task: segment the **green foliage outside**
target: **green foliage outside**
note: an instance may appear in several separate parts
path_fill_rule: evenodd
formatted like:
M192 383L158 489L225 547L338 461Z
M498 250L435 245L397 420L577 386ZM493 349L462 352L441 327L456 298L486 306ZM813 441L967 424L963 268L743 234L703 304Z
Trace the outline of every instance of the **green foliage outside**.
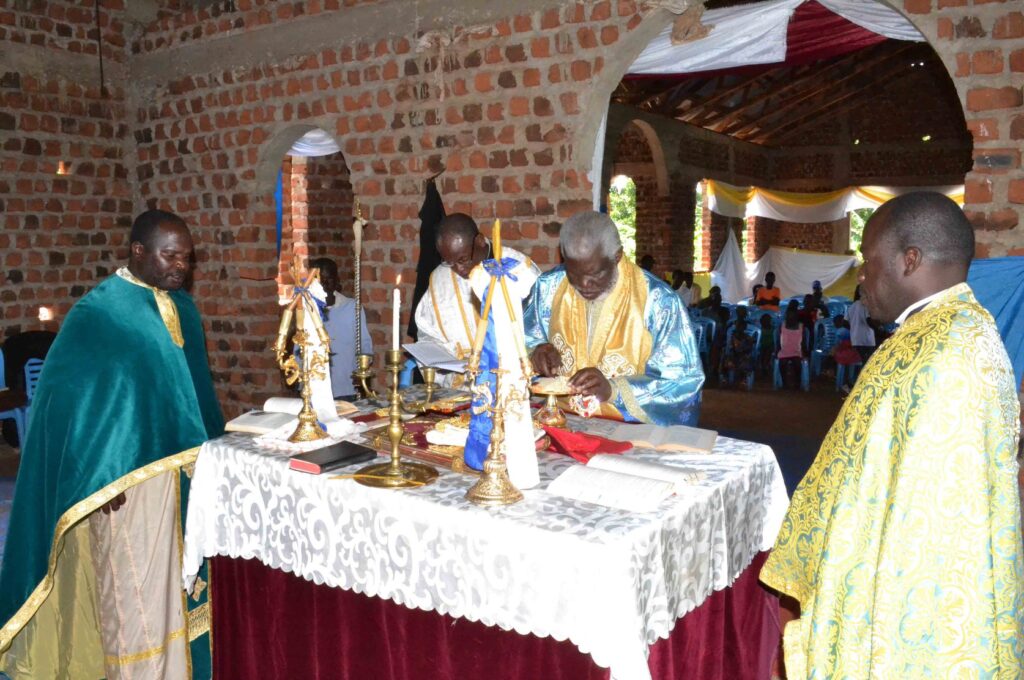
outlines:
M695 207L693 237L693 264L692 271L698 271L701 269L703 225L702 226L703 203L703 198L702 183L697 183L695 191Z
M636 184L628 177L621 175L613 178L610 189L608 203L609 215L617 226L622 243L624 255L631 260L635 261L636 253Z
M863 208L850 212L850 248L854 253L859 255L863 236L864 226L875 210L874 208Z

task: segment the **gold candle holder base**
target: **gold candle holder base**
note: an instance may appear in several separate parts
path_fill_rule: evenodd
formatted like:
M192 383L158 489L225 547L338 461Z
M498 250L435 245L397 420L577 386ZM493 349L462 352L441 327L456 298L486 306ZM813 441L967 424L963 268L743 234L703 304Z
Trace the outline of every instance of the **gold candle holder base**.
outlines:
M400 461L400 446L404 430L402 419L403 406L398 386L403 354L401 350L387 350L386 355L386 367L392 375L390 398L388 434L391 446L391 455L389 463L377 463L366 466L355 473L354 477L357 482L365 486L377 488L405 488L423 486L434 482L438 476L438 471L429 465Z
M498 401L493 409L493 422L487 456L483 464L483 475L467 492L465 498L474 504L489 507L509 505L521 501L525 496L512 484L507 471L506 457L504 453L504 411L507 401L498 396ZM501 370L496 370L495 395L501 395Z
M320 425L314 411L313 411L305 394L303 407L298 416L298 423L294 432L288 437L288 441L294 443L320 440L329 436Z
M567 419L565 413L559 408L556 395L552 394L548 394L546 403L537 413L534 419L541 426L563 428L567 425Z
M435 481L439 474L437 470L425 464L408 462L399 462L398 468L394 468L390 462L370 465L359 470L354 476L357 482L365 486L377 488L409 488L427 485Z

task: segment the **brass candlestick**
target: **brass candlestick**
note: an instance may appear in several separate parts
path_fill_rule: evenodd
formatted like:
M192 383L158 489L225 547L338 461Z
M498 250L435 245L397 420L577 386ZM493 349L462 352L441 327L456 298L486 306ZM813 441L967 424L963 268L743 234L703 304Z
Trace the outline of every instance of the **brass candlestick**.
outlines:
M402 402L399 390L399 374L403 365L403 350L387 350L386 355L386 366L392 377L390 400L388 434L391 446L391 454L389 463L379 463L366 466L353 475L358 483L377 488L403 488L426 485L435 481L438 476L438 471L429 465L400 461L400 446L404 430L402 419Z
M297 380L302 382L302 407L298 415L298 423L294 432L289 436L288 441L293 442L315 441L328 436L320 424L311 403L312 395L311 380L325 378L328 361L326 352L317 352L317 345L329 348L329 338L323 326L309 287L319 279L319 271L315 269L303 273L300 259L296 255L291 266L291 272L295 285L294 296L283 312L277 338L273 347L279 366L284 373L287 385L293 385ZM294 354L288 351L287 338L294 319L293 342L301 354L301 366L296 362ZM312 314L315 338L305 331L306 314Z
M501 376L504 371L496 370L496 387L495 392L498 396L494 407L488 407L492 414L493 420L487 456L483 464L483 473L479 481L470 488L465 495L466 499L475 504L485 506L502 506L516 503L523 499L523 494L512 483L508 475L505 452L504 429L504 412L508 403L508 396L501 396Z
M405 410L410 413L422 413L430 409L433 399L435 388L436 368L432 367L421 367L420 372L423 377L426 392L424 401L420 402L412 402L404 404Z
M373 389L371 384L373 375L372 368L373 359L372 355L362 354L356 354L356 368L352 374L353 381L360 392L362 397L368 399L377 399L378 396Z

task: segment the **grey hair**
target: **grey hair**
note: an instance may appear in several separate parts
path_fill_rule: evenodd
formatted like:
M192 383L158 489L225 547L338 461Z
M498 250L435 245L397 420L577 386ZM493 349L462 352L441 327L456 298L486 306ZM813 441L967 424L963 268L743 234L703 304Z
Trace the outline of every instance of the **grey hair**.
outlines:
M586 211L575 214L564 222L561 228L559 237L560 247L563 257L575 260L588 258L596 254L610 259L614 258L622 247L620 238L616 225L608 215L593 211Z

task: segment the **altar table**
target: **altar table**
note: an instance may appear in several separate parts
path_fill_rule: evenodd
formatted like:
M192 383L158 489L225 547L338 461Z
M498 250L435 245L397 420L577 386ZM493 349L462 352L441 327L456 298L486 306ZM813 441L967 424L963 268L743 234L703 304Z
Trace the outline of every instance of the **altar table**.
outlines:
M553 454L540 454L541 484L516 505L492 509L476 507L462 497L474 478L445 470L433 486L398 491L367 488L352 481L289 471L284 454L260 448L249 435L231 434L205 444L197 459L189 498L183 576L190 586L204 557L222 556L212 563L214 662L219 677L248 677L247 667L266 677L366 678L473 677L456 673L450 655L492 653L480 668L522 663L524 652L546 669L542 675L521 674L517 677L602 677L561 666L583 663L582 667L609 669L614 680L649 680L675 651L697 653L692 641L666 640L687 613L720 618L734 599L743 603L717 624L717 638L699 646L745 660L757 657L756 649L730 649L729 640L770 647L778 642L778 630L770 631L770 606L755 582L760 553L772 546L788 501L779 469L770 447L722 437L711 454L663 454L639 449L627 454L704 472L704 477L651 513L637 514L552 496L543 489L574 460ZM361 654L388 661L378 674L345 673ZM394 666L402 652L427 658L434 675L406 674L415 664ZM384 656L366 653L373 641L393 650ZM476 639L479 649L451 649ZM742 575L744 590L726 589ZM350 635L355 626L367 627L362 636ZM480 677L507 677L490 671Z

